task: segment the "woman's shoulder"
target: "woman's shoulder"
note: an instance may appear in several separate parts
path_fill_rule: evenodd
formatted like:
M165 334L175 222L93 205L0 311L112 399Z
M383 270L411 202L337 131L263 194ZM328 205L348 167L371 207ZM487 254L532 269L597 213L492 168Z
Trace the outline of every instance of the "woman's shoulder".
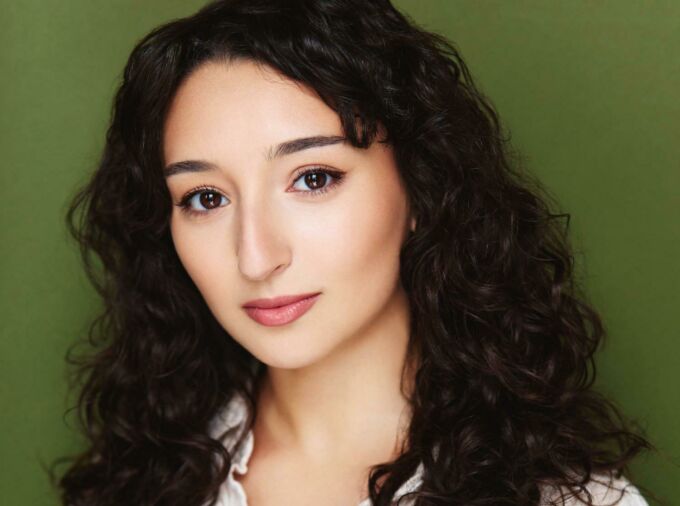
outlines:
M649 506L647 502L636 487L624 476L619 477L603 474L593 474L585 486L591 495L593 505L598 506ZM553 488L545 489L542 504L545 506L581 506L588 503L571 494L565 487L564 492L564 502L560 498L560 494L556 487L551 487ZM581 496L586 495L581 492Z

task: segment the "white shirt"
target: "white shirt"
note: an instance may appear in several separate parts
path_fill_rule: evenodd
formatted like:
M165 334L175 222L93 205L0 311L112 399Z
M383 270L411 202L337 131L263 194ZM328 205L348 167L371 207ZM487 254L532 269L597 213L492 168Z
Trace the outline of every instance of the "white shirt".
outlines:
M248 469L248 462L253 451L254 441L253 431L249 430L240 447L233 452L232 463L226 480L221 486L217 506L248 506L247 497L241 483L234 478L234 471L244 475ZM625 488L625 492L616 506L649 506L636 487L624 477L617 479L607 480L598 475L595 480L591 479L586 485L593 497L593 504L598 505L608 505L618 498ZM232 429L223 442L226 448L231 450L245 426L247 411L245 400L237 393L226 407L213 421L210 432L212 437L217 438L224 430ZM421 463L413 474L398 490L393 499L395 501L406 493L417 489L422 483L423 464ZM544 499L559 499L559 494L557 490L544 491ZM578 506L584 503L577 502L575 497L570 497L564 506ZM357 506L373 506L369 497L360 502ZM412 500L402 502L402 506L411 506L416 502Z

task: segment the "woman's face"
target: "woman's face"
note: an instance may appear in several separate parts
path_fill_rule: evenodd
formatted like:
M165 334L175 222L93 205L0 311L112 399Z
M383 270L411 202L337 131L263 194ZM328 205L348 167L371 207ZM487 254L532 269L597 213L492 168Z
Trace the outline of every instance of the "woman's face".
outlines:
M405 300L399 280L399 251L410 225L407 197L389 146L375 142L367 151L333 139L344 136L338 116L314 92L293 83L271 69L248 61L203 64L179 88L171 106L164 130L165 179L175 205L192 191L199 191L186 201L186 212L174 205L171 218L171 233L179 258L217 320L234 339L267 365L295 369L319 360L344 344L367 334L373 323ZM254 299L319 292L310 310L290 323L270 325L254 320L241 305ZM330 137L329 144L312 146L304 141L278 153L280 143L319 136ZM318 170L305 176L299 173L311 169Z

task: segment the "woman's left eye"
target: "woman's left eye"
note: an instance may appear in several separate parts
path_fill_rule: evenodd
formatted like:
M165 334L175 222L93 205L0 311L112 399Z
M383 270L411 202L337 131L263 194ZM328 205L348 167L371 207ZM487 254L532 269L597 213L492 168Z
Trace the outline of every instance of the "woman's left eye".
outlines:
M315 167L304 171L296 177L294 187L299 182L303 183L311 190L302 190L302 193L307 193L313 195L324 193L337 186L343 181L344 173L339 171Z

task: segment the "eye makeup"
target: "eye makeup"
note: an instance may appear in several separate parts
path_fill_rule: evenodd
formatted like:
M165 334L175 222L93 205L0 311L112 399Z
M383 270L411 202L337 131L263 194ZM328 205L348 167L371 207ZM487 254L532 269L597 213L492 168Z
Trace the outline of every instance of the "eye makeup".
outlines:
M325 175L330 183L320 188L314 189L308 191L292 190L286 190L289 192L305 194L310 197L316 197L329 191L333 190L343 182L345 176L344 172L335 170L325 167L316 166L300 170L295 176L294 183L309 175ZM192 207L192 202L195 197L199 197L203 195L215 195L213 200L220 199L228 199L221 192L213 187L206 185L200 185L188 191L175 205L179 207L182 212L192 216L203 216L222 206L211 207L205 210L197 210ZM199 202L198 205L204 205Z

